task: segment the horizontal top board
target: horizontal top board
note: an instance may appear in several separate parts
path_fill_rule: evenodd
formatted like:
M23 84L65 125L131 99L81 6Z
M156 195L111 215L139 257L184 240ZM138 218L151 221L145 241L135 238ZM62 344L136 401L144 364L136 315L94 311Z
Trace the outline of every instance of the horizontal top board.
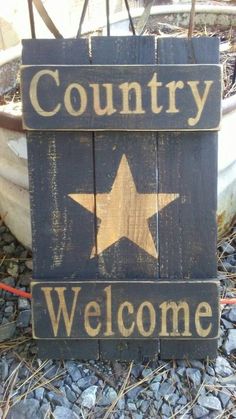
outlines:
M26 130L84 130L95 131L99 130L166 131L177 130L181 131L218 130L221 116L221 66L205 64L201 65L81 65L23 66L21 71L23 106L23 125Z

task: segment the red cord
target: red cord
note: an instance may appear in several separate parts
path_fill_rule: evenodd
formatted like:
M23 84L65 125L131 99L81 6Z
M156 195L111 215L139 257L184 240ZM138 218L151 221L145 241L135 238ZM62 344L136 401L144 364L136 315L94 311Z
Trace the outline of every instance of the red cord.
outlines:
M3 289L9 292L17 295L24 298L30 299L32 298L32 294L18 289L12 287L0 282L0 289ZM224 299L220 299L220 304L228 305L229 304L236 304L236 298L222 298Z
M0 283L0 288L5 290L9 292L17 295L24 298L30 298L28 299L32 298L32 295L29 293L12 287L1 282Z
M223 298L225 299L221 299L220 302L222 304L226 304L224 305L229 304L236 304L236 298Z

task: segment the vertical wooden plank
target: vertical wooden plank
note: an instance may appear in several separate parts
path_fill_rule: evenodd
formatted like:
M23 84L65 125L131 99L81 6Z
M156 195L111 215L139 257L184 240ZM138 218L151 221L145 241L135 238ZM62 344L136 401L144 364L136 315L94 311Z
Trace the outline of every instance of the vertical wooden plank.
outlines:
M34 263L33 276L36 280L47 281L51 279L76 278L90 279L95 277L97 272L96 261L89 258L94 239L94 215L85 211L72 200L68 195L77 192L94 194L94 178L92 133L60 132L36 132L27 133L29 166L32 231ZM56 40L23 40L23 64L89 64L89 51L88 40ZM81 341L71 349L71 343L65 340L62 345L55 340L52 348L61 347L59 355L66 358L75 355L75 347L77 347L76 357L83 359L87 356L94 359L98 358L98 341L89 342ZM53 352L49 341L38 341L39 355L43 357L52 356Z
M178 133L158 133L158 159L159 181L159 192L168 191L180 193L180 199L160 213L158 226L159 238L161 244L159 257L160 265L160 277L174 280L179 279L190 279L194 278L207 279L216 277L216 238L217 234L216 221L217 193L217 133L211 132L198 132L192 133L186 132ZM166 38L157 40L157 64L202 64L210 63L214 64L219 62L219 41L215 38L207 39L195 38L191 40ZM217 344L216 340L195 343L180 341L169 341L161 340L161 358L180 357L183 352L185 356L202 358L215 356ZM192 350L197 344L198 350Z
M156 152L156 133L120 132L95 133L94 140L94 150L95 172L96 195L110 192L119 172L121 182L125 190L125 181L132 176L136 188L139 193L157 193ZM154 279L158 278L158 267L157 258L149 254L143 249L133 242L124 237L117 241L101 253L103 246L101 236L97 235L96 247L98 262L98 273L99 279L111 278L116 279L125 279L150 278ZM155 42L153 37L133 37L112 37L106 38L102 37L92 38L91 48L92 54L92 64L151 64L155 62ZM143 342L119 341L112 340L108 342L100 341L100 353L102 358L109 359L121 359L126 360L135 359L139 361L146 355L152 358L156 357L158 350L158 341ZM148 226L156 248L157 246L157 214L148 220ZM122 196L117 196L117 213L113 223L119 223L121 218L126 216L120 213L119 206L127 193L127 189ZM102 226L98 219L97 229ZM130 228L132 228L132 220L130 220ZM95 205L99 205L98 198Z

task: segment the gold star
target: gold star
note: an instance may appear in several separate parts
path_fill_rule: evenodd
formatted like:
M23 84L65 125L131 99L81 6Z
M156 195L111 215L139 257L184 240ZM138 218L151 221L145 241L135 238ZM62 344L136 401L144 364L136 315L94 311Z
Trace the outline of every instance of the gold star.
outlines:
M166 194L162 193L142 194L137 192L135 184L126 156L123 155L110 193L100 193L96 194L96 215L101 221L97 236L97 256L120 239L125 237L147 252L147 253L156 258L158 257L156 248L150 231L148 225L148 219L173 201L178 198L179 194ZM72 193L68 196L92 213L95 213L95 203L93 194ZM96 250L94 246L90 258L94 257Z

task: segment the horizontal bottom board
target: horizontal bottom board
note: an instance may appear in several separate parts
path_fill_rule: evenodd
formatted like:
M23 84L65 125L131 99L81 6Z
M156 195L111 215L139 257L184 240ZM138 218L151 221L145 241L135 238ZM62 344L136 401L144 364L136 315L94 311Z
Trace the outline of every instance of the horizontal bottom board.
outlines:
M111 281L81 281L47 282L32 282L33 308L33 334L35 339L64 339L68 340L79 339L92 340L140 339L193 340L215 339L218 335L219 325L219 290L217 281Z

